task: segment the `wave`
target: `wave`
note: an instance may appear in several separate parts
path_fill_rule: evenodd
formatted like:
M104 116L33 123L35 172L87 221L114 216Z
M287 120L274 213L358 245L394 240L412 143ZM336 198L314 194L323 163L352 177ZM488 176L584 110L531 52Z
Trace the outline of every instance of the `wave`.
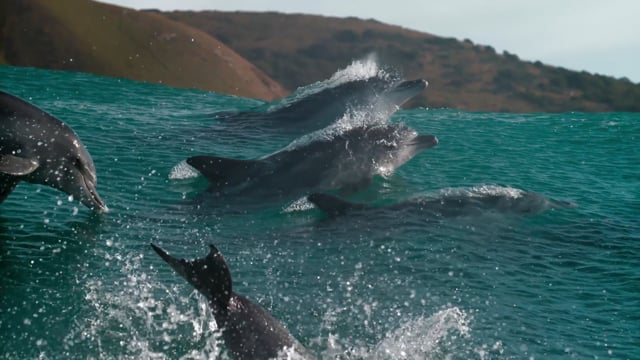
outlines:
M465 311L457 307L451 307L440 311L428 317L421 316L401 324L398 328L385 335L384 339L380 341L372 352L373 358L378 359L426 359L439 358L443 355L437 352L446 352L450 347L443 345L448 337L470 337L470 318Z

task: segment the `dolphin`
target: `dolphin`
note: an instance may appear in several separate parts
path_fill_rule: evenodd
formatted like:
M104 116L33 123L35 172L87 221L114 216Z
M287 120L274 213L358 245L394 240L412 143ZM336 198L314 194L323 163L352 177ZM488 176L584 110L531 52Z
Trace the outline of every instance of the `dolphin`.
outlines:
M214 245L210 245L210 252L206 257L190 261L174 258L162 249L152 243L151 246L159 256L203 295L207 298L217 324L221 330L223 339L232 357L237 360L246 359L272 359L285 352L292 351L305 358L312 358L308 352L287 330L279 321L274 318L264 309L243 296L233 292L230 270L223 256Z
M35 106L11 94L0 91L0 204L9 195L20 181L46 185L67 193L89 208L99 212L106 212L108 208L96 191L96 172L93 160L78 137L69 126Z
M263 131L278 131L293 134L304 134L324 128L341 118L350 110L372 110L383 116L388 117L407 101L422 92L428 84L425 80L420 79L398 82L376 76L366 79L353 80L306 95L302 94L297 98L293 97L282 99L281 103L265 111L255 110L240 112L227 112L216 114L217 119L224 120L224 124L249 130L259 129Z
M369 183L376 174L387 175L424 150L437 145L438 141L434 135L420 135L414 130L402 124L391 124L361 126L344 131L330 138L318 137L301 144L294 143L269 156L253 160L240 160L206 155L194 156L187 159L187 164L199 171L210 182L209 191L222 195L243 194L257 194L282 197L293 195L300 196L316 191L340 190L347 193L357 190Z
M543 195L533 192L507 188L492 187L493 191L483 193L474 191L445 194L438 197L420 197L405 201L381 206L377 206L351 201L326 193L311 193L306 199L329 216L334 217L347 214L365 214L374 211L409 211L435 217L450 217L480 215L487 212L510 213L524 215L535 215L550 209L571 208L577 206L570 202L551 199Z

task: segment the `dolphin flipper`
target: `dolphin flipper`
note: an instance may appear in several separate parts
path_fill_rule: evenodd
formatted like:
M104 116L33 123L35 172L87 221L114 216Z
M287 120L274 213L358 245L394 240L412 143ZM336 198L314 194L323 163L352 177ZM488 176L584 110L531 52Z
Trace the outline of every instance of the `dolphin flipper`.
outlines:
M308 200L321 210L331 216L343 215L344 214L351 210L365 209L368 205L357 203L351 202L329 194L323 193L311 193L307 198Z
M258 160L245 160L203 155L190 157L186 161L188 164L197 170L208 179L212 186L238 185L250 179L254 173L262 167L262 162Z
M39 165L38 162L32 159L24 158L8 154L0 155L0 203L2 203L14 189L20 180L20 177L28 175L37 169Z
M0 157L0 173L13 176L23 176L27 175L31 173L38 168L39 164L36 160L28 158L19 157L9 154L2 154Z

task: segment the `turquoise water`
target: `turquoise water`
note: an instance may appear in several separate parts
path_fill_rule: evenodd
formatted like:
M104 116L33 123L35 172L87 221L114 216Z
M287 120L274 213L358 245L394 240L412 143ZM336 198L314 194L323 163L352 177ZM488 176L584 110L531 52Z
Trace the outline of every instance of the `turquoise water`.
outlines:
M54 189L22 183L0 207L0 357L9 359L114 358L194 359L226 356L205 301L154 254L148 242L156 242L175 255L190 258L204 256L211 242L224 253L231 268L235 290L263 306L286 325L293 335L322 359L522 359L585 358L640 359L640 115L622 113L506 114L424 109L397 111L391 121L403 122L423 133L437 134L441 144L422 153L387 178L377 177L371 186L351 199L374 203L389 203L454 188L470 189L488 185L539 192L551 198L576 203L576 208L549 210L536 216L497 213L451 218L428 218L418 213L385 212L370 218L343 217L331 220L300 202L244 211L202 207L197 200L207 184L178 165L190 155L209 154L250 159L272 153L293 140L282 135L235 134L218 130L211 112L244 110L261 103L255 100L73 73L0 66L0 88L26 99L66 122L76 131L92 156L98 172L98 190L111 212L97 216Z

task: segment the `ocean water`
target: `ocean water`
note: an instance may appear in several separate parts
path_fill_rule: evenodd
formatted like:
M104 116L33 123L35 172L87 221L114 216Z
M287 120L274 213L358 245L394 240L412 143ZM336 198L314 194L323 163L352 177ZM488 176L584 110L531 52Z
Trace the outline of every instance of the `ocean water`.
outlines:
M534 216L494 212L439 219L416 212L380 212L374 217L326 217L303 200L243 211L231 206L205 207L198 201L207 183L181 162L198 153L250 159L270 154L294 140L285 136L228 132L210 114L219 111L238 111L265 104L256 100L74 73L2 66L0 70L0 88L28 100L72 126L92 155L98 174L98 190L111 212L98 216L54 189L22 182L0 208L0 359L189 359L228 358L205 300L155 255L148 243L157 243L178 257L204 257L211 242L223 252L231 268L235 291L262 305L281 321L299 341L323 359L640 359L640 115L629 113L502 114L432 109L398 110L391 119L439 137L439 145L420 154L392 174L376 178L368 188L350 199L375 204L389 204L417 196L454 191L533 191L553 199L575 203L576 208L550 209ZM369 66L353 67L334 76L368 76ZM297 92L302 97L313 86Z

